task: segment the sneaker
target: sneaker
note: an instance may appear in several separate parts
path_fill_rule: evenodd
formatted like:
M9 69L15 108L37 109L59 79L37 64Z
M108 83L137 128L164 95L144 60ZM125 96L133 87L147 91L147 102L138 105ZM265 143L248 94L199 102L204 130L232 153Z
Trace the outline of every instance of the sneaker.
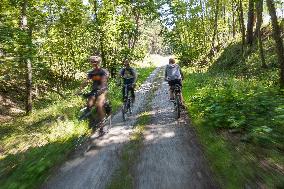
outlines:
M99 136L102 136L106 133L105 132L103 128L102 126L99 130Z
M170 102L174 102L175 101L174 98L170 98Z

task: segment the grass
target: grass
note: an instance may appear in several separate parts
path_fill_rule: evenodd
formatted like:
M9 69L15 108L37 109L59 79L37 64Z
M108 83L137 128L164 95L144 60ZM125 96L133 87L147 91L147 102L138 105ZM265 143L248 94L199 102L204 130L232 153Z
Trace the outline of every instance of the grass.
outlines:
M183 94L191 117L212 168L216 175L217 179L223 188L229 189L250 187L255 188L262 186L268 188L280 188L284 187L284 160L283 156L284 142L284 121L283 117L284 113L284 97L277 84L277 72L274 53L268 50L271 45L269 40L265 44L268 69L261 68L260 60L256 49L252 49L245 54L244 60L238 59L240 46L239 44L233 44L224 50L216 61L207 71L201 72L195 72L190 69L185 70L186 75L184 83L184 89Z
M135 125L135 128L133 134L131 135L129 143L123 146L120 164L119 168L116 170L110 183L108 187L106 188L111 189L130 189L134 188L134 175L132 170L138 158L140 150L143 144L143 132L145 129L145 125L147 125L151 119L151 115L149 111L151 110L151 103L154 96L156 90L158 89L156 85L150 90L150 91L148 95L147 100L143 108L144 108L145 112L141 113L139 116ZM160 72L158 76L154 79L153 83L154 83L161 79L162 75L161 77L162 72Z
M87 122L77 122L77 114L79 110L85 103L81 98L67 94L65 101L55 94L51 94L46 97L50 98L48 103L43 103L43 109L38 104L36 111L29 116L19 117L9 122L0 125L0 138L1 142L0 151L0 188L7 188L11 189L15 188L35 188L41 184L46 178L52 168L64 161L67 157L75 148L76 144L83 142L90 133ZM109 95L114 111L118 110L121 103L120 89L111 80L109 90ZM141 85L153 70L155 68L139 68L139 73L138 84Z

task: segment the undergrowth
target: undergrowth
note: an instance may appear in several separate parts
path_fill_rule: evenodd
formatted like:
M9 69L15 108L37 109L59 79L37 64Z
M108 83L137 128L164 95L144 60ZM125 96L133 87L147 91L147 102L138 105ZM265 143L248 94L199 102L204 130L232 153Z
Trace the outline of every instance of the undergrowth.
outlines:
M66 89L65 94L65 99L62 99L58 94L50 93L36 101L36 107L33 113L28 116L18 117L4 124L0 125L0 138L1 142L0 155L0 188L7 188L11 189L22 188L35 188L45 180L50 171L54 166L59 164L66 159L71 152L75 149L76 145L84 141L89 136L90 132L87 122L79 122L77 119L79 110L85 103L83 99L73 95L75 90ZM118 110L119 106L122 104L120 87L116 85L114 80L109 83L109 98L112 104L114 112ZM138 86L142 84L149 75L154 70L153 66L149 68L138 68Z
M284 144L284 93L279 89L276 59L274 52L270 51L271 41L265 41L267 69L262 68L256 47L246 50L243 57L239 59L241 51L241 45L236 43L231 45L225 49L207 71L201 72L195 72L190 69L185 70L186 73L184 91L184 95L189 111L205 149L206 153L219 181L224 188L243 188L247 186L254 187L265 186L269 188L278 188L284 187L284 160L283 156Z

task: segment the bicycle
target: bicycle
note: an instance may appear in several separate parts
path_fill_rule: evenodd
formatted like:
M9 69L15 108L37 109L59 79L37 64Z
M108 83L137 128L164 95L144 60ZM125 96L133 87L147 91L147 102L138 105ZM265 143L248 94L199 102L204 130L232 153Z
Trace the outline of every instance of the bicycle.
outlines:
M180 117L182 104L181 99L181 86L177 84L171 89L174 91L174 105L176 114L176 118L179 119Z
M93 131L96 131L97 127L101 125L105 125L108 121L109 123L109 129L111 126L111 122L112 108L110 103L107 99L104 104L104 108L106 115L103 120L100 121L96 118L95 113L97 110L98 109L94 106L90 109L92 110L87 111L87 106L83 107L79 112L78 120L81 121L88 119L89 119L89 123L90 129L91 127ZM88 99L91 95L94 95L94 93L87 93L85 94L80 94L84 99Z
M131 84L125 84L124 87L124 92L125 96L123 97L124 101L122 109L122 117L125 122L126 120L126 115L128 112L131 116L132 113L132 110L133 100L128 93L129 93L129 88L133 85Z

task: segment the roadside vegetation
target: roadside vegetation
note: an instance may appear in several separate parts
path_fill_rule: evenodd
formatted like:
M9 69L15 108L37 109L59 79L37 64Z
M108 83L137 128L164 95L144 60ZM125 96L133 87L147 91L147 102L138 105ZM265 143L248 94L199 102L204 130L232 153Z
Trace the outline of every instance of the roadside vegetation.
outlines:
M56 165L64 161L73 150L88 137L91 131L88 127L88 122L77 122L78 114L80 107L84 106L85 101L79 97L69 94L63 99L57 94L51 93L45 98L53 101L48 105L44 105L44 107L39 107L30 115L16 118L9 122L0 125L0 131L1 146L0 167L0 188L35 188L47 177L50 170ZM114 113L122 105L120 87L116 85L116 81L112 80L109 85L110 89L109 97L113 107ZM137 83L139 87L154 69L154 67L137 68L139 76Z
M264 186L267 188L280 188L284 187L284 156L283 152L284 148L284 91L279 89L277 67L277 60L273 51L270 51L272 40L266 40L264 44L266 56L267 68L262 68L261 61L256 47L248 49L243 60L236 57L241 56L241 44L236 42L231 44L220 53L216 61L210 66L202 71L199 69L185 69L186 75L184 90L184 94L187 106L194 125L200 138L209 161L219 181L224 188L243 188L247 186L254 187Z
M186 75L183 93L189 113L213 170L222 188L228 189L247 188L264 188L275 189L284 187L284 145L284 52L283 41L284 21L283 2L271 0L242 0L236 1L216 0L194 1L179 1L169 4L169 11L172 16L165 21L170 27L165 33L165 39L176 56Z

